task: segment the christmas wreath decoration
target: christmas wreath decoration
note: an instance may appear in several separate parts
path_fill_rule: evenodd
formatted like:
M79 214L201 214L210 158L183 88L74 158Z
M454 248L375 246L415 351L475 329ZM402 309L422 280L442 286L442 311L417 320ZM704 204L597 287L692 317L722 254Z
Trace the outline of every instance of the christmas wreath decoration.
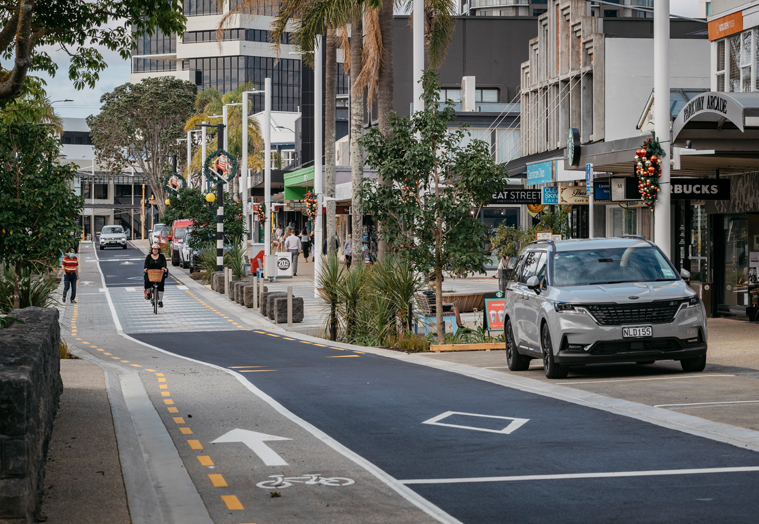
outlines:
M164 179L163 185L168 194L177 195L180 189L187 187L187 181L181 174L174 172L171 173L168 173Z
M408 178L404 178L403 186L400 187L401 193L401 201L405 203L406 202L413 204L413 201L419 202L418 193L418 189L421 182L422 181L418 180L413 184L409 184Z
M308 218L312 219L316 217L318 210L318 203L316 199L310 190L306 194L304 200L306 204L306 210Z
M257 203L253 203L253 212L257 214L257 217L258 221L262 223L266 221L265 208L265 204L263 203L259 203L255 202Z
M638 186L641 195L645 204L650 208L656 203L660 189L659 179L661 176L661 161L666 155L654 133L652 133L652 137L644 141L642 148L636 151L635 161L636 163L635 171L639 181Z
M217 149L206 157L203 166L203 174L208 182L209 184L211 180L211 173L210 168L213 164L217 172L222 172L224 176L218 177L215 172L213 174L215 178L220 178L220 181L229 182L233 179L237 172L237 161L235 157L226 151L221 149ZM213 163L218 158L220 162Z

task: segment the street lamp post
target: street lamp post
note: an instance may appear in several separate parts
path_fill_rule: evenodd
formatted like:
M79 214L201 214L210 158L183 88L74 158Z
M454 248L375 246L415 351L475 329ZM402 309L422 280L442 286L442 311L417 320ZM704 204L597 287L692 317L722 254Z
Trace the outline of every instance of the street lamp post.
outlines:
M270 133L268 129L271 123L271 79L266 77L263 91L252 90L243 92L242 97L243 124L242 129L242 154L243 158L241 184L242 206L244 221L246 228L249 222L248 191L248 136L249 132L248 125L249 112L248 95L257 94L264 94L265 99L264 131L265 183L265 240L264 253L266 257L271 256L270 247L270 193L271 177L270 150L271 144ZM243 232L244 244L247 252L247 234Z
M661 190L657 195L654 213L654 241L667 257L671 258L672 251L671 238L670 154L671 135L670 124L670 85L669 76L670 0L656 0L654 7L654 120L656 135L660 142L662 148L666 153L666 157L661 163L661 176L659 182Z
M317 212L314 225L314 238L316 245L314 251L315 255L314 278L314 297L319 298L318 285L319 278L322 268L322 260L321 256L323 240L323 177L322 162L323 140L323 117L322 113L323 99L322 83L323 77L323 71L321 43L321 35L317 35L314 45L314 165L314 190L317 200Z

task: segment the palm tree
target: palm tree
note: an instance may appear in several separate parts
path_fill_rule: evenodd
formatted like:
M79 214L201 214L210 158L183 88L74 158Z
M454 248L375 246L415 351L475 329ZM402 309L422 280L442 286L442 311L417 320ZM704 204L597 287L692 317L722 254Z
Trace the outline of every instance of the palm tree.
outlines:
M213 115L222 114L224 104L241 102L243 92L253 89L253 84L247 82L234 90L221 95L217 89L210 89L199 92L196 98L195 105L196 113L185 123L185 132L194 129L197 124L214 120L218 122L219 118L213 119ZM243 118L240 106L231 106L228 115L228 127L226 131L228 139L228 152L241 160L242 154L242 132ZM255 120L248 119L248 143L249 149L248 164L252 170L263 170L264 161L263 142L260 124ZM205 160L202 156L202 151L199 147L193 156L190 166L192 173L199 173ZM207 149L211 152L219 148L215 128L209 128L209 140ZM275 152L272 159L275 165L281 164L281 160ZM239 174L238 174L234 181L233 194L236 190ZM240 167L242 162L237 162Z
M350 109L350 156L352 191L352 233L355 245L362 246L363 228L363 218L361 198L361 189L363 182L363 166L364 162L362 149L359 140L363 133L364 115L364 88L358 81L362 71L363 40L362 35L362 14L360 11L354 14L351 23L350 56L350 82L351 86ZM356 267L363 266L359 262Z
M326 32L326 40L325 44L326 56L325 64L326 68L325 81L325 184L325 195L334 199L336 190L336 167L335 148L336 128L337 56L337 35L334 28L328 28ZM328 200L327 205L327 213L326 236L329 256L335 256L336 248L336 204L335 200Z

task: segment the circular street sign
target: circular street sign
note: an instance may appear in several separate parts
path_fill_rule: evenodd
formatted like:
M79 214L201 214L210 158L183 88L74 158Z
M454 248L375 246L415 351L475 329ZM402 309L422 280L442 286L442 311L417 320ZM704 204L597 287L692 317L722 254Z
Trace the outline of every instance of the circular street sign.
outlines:
M289 269L291 264L289 260L285 258L281 258L277 260L277 267L282 270L287 270Z

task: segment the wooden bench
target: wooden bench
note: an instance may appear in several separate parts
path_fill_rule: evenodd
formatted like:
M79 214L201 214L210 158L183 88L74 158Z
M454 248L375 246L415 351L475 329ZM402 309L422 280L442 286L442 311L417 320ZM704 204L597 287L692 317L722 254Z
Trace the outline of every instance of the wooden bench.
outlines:
M415 296L418 310L413 315L424 324L424 336L428 335L430 331L430 322L436 324L436 308L435 295L422 293ZM451 322L453 334L457 333L458 325L457 321L458 313L455 304L447 304L443 303L443 329L445 329L446 320ZM418 334L418 325L415 321L414 326L415 334Z

